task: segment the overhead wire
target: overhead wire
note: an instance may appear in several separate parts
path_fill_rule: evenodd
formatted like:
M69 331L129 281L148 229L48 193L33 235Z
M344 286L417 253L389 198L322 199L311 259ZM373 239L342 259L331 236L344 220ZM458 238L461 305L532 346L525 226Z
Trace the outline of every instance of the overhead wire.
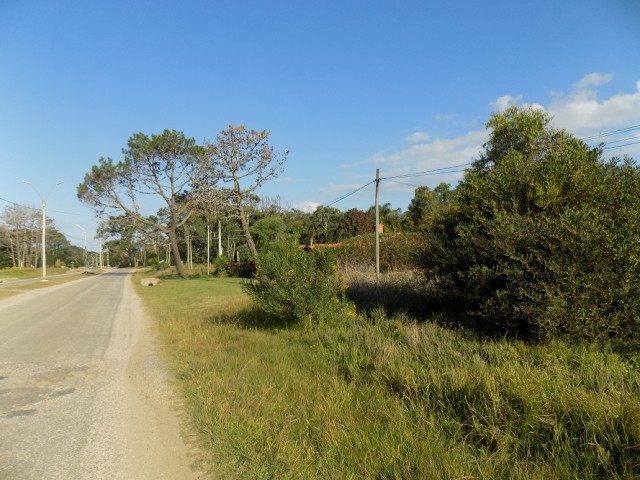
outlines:
M373 179L372 181L365 184L354 190L342 195L339 197L323 205L323 206L328 207L333 205L351 196L372 184L376 182Z
M618 129L600 133L596 134L586 137L579 139L586 142L587 141L594 140L600 138L608 137L609 136L636 130L640 129L640 124L630 126Z

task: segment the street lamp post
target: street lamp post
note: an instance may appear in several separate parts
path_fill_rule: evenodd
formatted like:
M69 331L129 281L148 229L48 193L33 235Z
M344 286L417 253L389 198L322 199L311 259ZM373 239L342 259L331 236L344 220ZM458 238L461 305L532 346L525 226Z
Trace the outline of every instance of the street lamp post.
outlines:
M32 183L28 181L24 180L22 182L31 186L36 193L41 199L42 205L42 281L47 281L46 274L46 200L56 186L62 184L63 180L58 182L52 186L46 196L42 196Z
M81 226L77 224L73 224L82 230L84 235L84 260L85 272L87 269L87 233L85 229Z

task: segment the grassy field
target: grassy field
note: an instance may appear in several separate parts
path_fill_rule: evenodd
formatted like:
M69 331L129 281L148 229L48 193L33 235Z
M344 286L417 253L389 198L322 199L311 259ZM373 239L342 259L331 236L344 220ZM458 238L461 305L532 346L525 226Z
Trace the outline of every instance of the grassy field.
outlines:
M48 267L47 272L48 281L44 282L37 282L25 284L11 284L10 281L18 280L37 279L41 277L42 273L41 269L23 268L16 268L0 269L0 282L3 286L0 289L0 300L31 290L47 287L79 279L81 275L61 278L50 278L55 275L71 273L75 271L80 272L82 270L77 270Z
M446 330L433 322L419 324L401 314L389 319L381 310L333 324L299 328L264 318L241 291L239 279L166 280L154 287L137 287L157 326L208 457L212 478L249 479L540 479L640 478L640 374L635 366L612 353L557 343L544 346L530 346L516 342L482 340L467 332Z
M38 268L4 268L0 270L0 280L10 281L11 280L19 280L35 278L40 278L42 275L42 269ZM73 271L73 269L65 268L60 268L48 266L47 269L47 276L69 273Z

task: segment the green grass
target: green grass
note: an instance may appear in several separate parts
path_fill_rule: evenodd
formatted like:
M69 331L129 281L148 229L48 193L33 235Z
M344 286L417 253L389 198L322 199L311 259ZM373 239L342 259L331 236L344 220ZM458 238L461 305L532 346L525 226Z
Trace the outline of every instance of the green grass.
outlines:
M517 342L483 340L463 331L451 331L432 323L417 324L402 314L390 319L377 309L368 316L308 328L286 327L264 317L242 293L238 279L165 280L155 287L137 287L154 318L190 408L190 414L207 453L213 478L250 479L539 479L640 478L640 373L614 353L556 343L544 346L531 346Z
M81 279L81 275L61 278L51 278L50 275L56 275L62 273L70 273L74 270L64 269L51 269L47 268L47 275L48 278L46 282L36 282L24 284L4 284L0 289L0 300L32 290L43 288ZM33 269L17 269L11 268L0 270L0 280L17 280L36 279L41 276L41 270L37 270L38 275L34 275Z
M16 268L12 267L10 268L6 268L0 269L0 280L21 280L25 279L38 278L42 276L42 268ZM47 266L47 276L68 273L74 271L74 269L53 267L51 266Z

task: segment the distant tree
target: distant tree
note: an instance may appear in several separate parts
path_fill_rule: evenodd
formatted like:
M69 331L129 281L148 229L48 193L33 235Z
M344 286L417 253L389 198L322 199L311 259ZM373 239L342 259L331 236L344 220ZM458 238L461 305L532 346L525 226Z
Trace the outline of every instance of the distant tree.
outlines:
M233 207L234 213L239 221L249 249L254 259L259 255L250 232L247 208L255 197L255 191L268 181L277 177L282 173L288 150L283 154L277 154L269 144L269 131L247 130L244 125L236 126L230 125L227 129L222 131L217 135L215 143L206 143L205 164L212 173L214 178L229 186L221 190L228 203Z
M396 209L392 208L391 204L388 202L378 206L379 222L383 224L385 232L400 232L403 220L403 216L400 208ZM375 225L375 204L369 207L367 213L372 217L372 225Z
M6 226L6 239L13 267L24 267L38 264L39 243L41 228L41 218L39 212L31 208L19 205L10 205L5 207L2 216ZM51 222L47 218L47 225L50 226Z
M156 257L162 245L166 244L166 237L160 232L125 215L110 216L108 220L102 221L97 230L97 235L106 244L109 239L110 250L115 253L113 259L116 265L130 265L134 266L145 265L147 254L152 252ZM150 223L161 223L160 217L153 216L149 217Z
M337 208L331 207L319 206L308 218L301 239L305 243L311 244L316 243L331 243L336 242L342 237L341 232L341 224L343 213Z
M100 158L98 165L94 165L77 189L78 198L99 213L112 209L118 209L137 222L167 235L170 243L178 276L184 276L184 268L178 246L178 229L186 223L195 210L196 198L187 194L191 189L204 188L200 159L202 148L198 146L193 138L186 138L183 133L173 130L164 130L162 134L149 136L142 133L135 133L128 141L128 148L123 150L124 159L116 164L111 158ZM152 195L166 203L168 218L166 223L159 222L142 213L140 201L143 197ZM207 189L216 182L208 176Z
M0 268L6 268L12 266L12 261L10 251L9 231L5 225L0 225Z
M433 190L426 186L421 186L416 189L412 200L407 210L407 217L411 222L414 229L426 227L446 209L450 206L453 198L453 192L448 184L442 182Z
M342 215L341 224L341 229L345 238L348 238L374 232L374 225L375 221L370 214L355 208L352 209L348 210Z
M277 215L273 215L261 219L255 222L251 227L252 236L254 237L257 248L263 248L273 242L287 242L291 244L295 244L297 239L295 236L287 232L287 226L282 216Z

